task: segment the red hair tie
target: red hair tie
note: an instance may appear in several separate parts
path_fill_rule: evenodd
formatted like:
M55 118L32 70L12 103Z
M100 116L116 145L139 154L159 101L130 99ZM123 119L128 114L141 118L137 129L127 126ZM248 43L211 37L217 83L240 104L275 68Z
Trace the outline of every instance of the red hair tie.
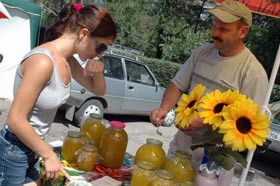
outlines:
M83 9L83 5L80 3L75 3L73 6L76 12L79 12L82 7Z

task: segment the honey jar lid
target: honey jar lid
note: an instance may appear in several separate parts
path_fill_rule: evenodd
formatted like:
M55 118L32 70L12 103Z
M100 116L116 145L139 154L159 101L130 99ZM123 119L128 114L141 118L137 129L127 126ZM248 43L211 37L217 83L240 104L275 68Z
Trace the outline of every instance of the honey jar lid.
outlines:
M97 147L91 144L84 144L83 146L82 144L82 149L88 152L96 152L98 150Z
M150 162L144 161L139 161L141 162L137 163L137 166L144 169L149 170L155 170L155 165Z
M78 131L68 131L68 136L74 138L80 138L82 135L82 133Z
M171 180L175 179L174 173L173 175L171 172L170 172L166 170L162 169L158 169L156 173L158 176L162 178L167 180Z
M157 146L162 146L163 145L162 141L161 141L157 139L151 138L147 138L146 141L146 143L150 144L159 145Z
M191 159L192 158L192 154L189 153L184 151L177 150L175 153L175 155L186 159Z
M90 115L89 116L93 118L99 119L103 119L101 115L99 114L94 113L90 113Z
M125 124L123 122L117 121L110 121L110 125L116 128L125 128Z

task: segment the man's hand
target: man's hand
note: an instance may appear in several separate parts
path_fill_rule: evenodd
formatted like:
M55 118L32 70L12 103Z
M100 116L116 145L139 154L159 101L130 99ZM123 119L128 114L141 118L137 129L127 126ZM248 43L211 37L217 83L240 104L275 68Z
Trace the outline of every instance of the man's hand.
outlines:
M190 124L188 129L191 130L195 130L201 128L205 126L203 122L203 119L198 117L198 118L193 119Z
M153 125L157 127L162 125L163 122L168 112L168 111L162 108L156 108L158 109L154 109L151 113L150 115L150 119Z
M190 123L189 127L187 128L181 128L180 125L177 124L175 125L179 130L184 131L192 131L198 129L199 129L205 126L203 123L203 119L198 117L198 118L193 119Z

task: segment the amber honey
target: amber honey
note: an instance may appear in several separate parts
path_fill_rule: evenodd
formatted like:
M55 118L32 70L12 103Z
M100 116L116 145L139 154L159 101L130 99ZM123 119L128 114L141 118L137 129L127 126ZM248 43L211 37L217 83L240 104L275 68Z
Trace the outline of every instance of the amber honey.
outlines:
M109 127L105 130L100 143L100 147L99 151L100 155L100 164L107 167L112 168L116 168L121 166L126 152L126 149L128 141L128 137L126 131L124 130L125 124L121 122L115 121L111 121L110 123L110 127Z
M96 162L97 156L98 155L97 148L93 145L88 144L84 144L80 150L77 159L77 164L79 169L85 171L92 171Z
M175 180L175 178L173 174L166 170L160 169L159 168L156 172L156 174L152 177L150 182L149 185L150 186L177 186L177 184Z
M165 160L166 160L166 154L162 147L162 143L161 141L156 139L149 138L146 140L146 144L143 145L138 148L135 156L134 163L136 164L142 161L144 161L152 163L155 167L156 169L160 169L163 168Z
M77 151L81 148L83 143L81 138L82 134L80 132L76 131L69 131L67 136L65 137L64 142L62 148L61 154L63 158L64 159L70 163L75 163L77 160Z
M148 186L150 181L151 175L152 177L155 172L155 168L154 165L149 162L141 162L133 169L132 176L130 184L132 186Z
M82 124L80 130L84 135L85 136L94 140L96 147L99 147L101 138L106 127L105 124L104 124L101 116L97 114L90 114L90 116L86 119L85 120Z
M175 180L178 181L193 181L194 179L195 174L193 165L191 161L191 155L185 152L181 151L176 151L175 156L172 156L168 158L164 165L164 169L169 171L175 175Z

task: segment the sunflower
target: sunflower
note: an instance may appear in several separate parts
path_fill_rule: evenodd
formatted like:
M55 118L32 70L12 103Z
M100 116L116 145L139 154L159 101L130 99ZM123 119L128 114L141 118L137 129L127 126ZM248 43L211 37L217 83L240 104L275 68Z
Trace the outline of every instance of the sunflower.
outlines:
M247 149L250 150L255 150L257 145L262 146L266 139L269 135L269 121L266 115L261 113L258 105L254 103L251 99L242 99L242 101L237 101L233 104L226 108L223 116L225 121L219 126L219 132L224 134L223 139L225 145L231 145L233 151L243 151Z
M200 108L203 109L199 112L199 116L203 119L203 123L207 124L212 125L213 130L217 130L215 129L220 126L223 121L223 108L229 105L234 103L235 101L246 97L242 95L237 91L227 90L228 91L222 93L220 90L216 89L216 90L212 92L205 95L201 100Z
M199 84L194 87L189 95L184 94L182 95L180 101L176 104L178 105L176 109L175 110L176 114L175 123L177 126L178 124L180 128L187 128L192 119L197 118L198 116L197 108L198 108L199 101L201 98L206 87L201 84Z

